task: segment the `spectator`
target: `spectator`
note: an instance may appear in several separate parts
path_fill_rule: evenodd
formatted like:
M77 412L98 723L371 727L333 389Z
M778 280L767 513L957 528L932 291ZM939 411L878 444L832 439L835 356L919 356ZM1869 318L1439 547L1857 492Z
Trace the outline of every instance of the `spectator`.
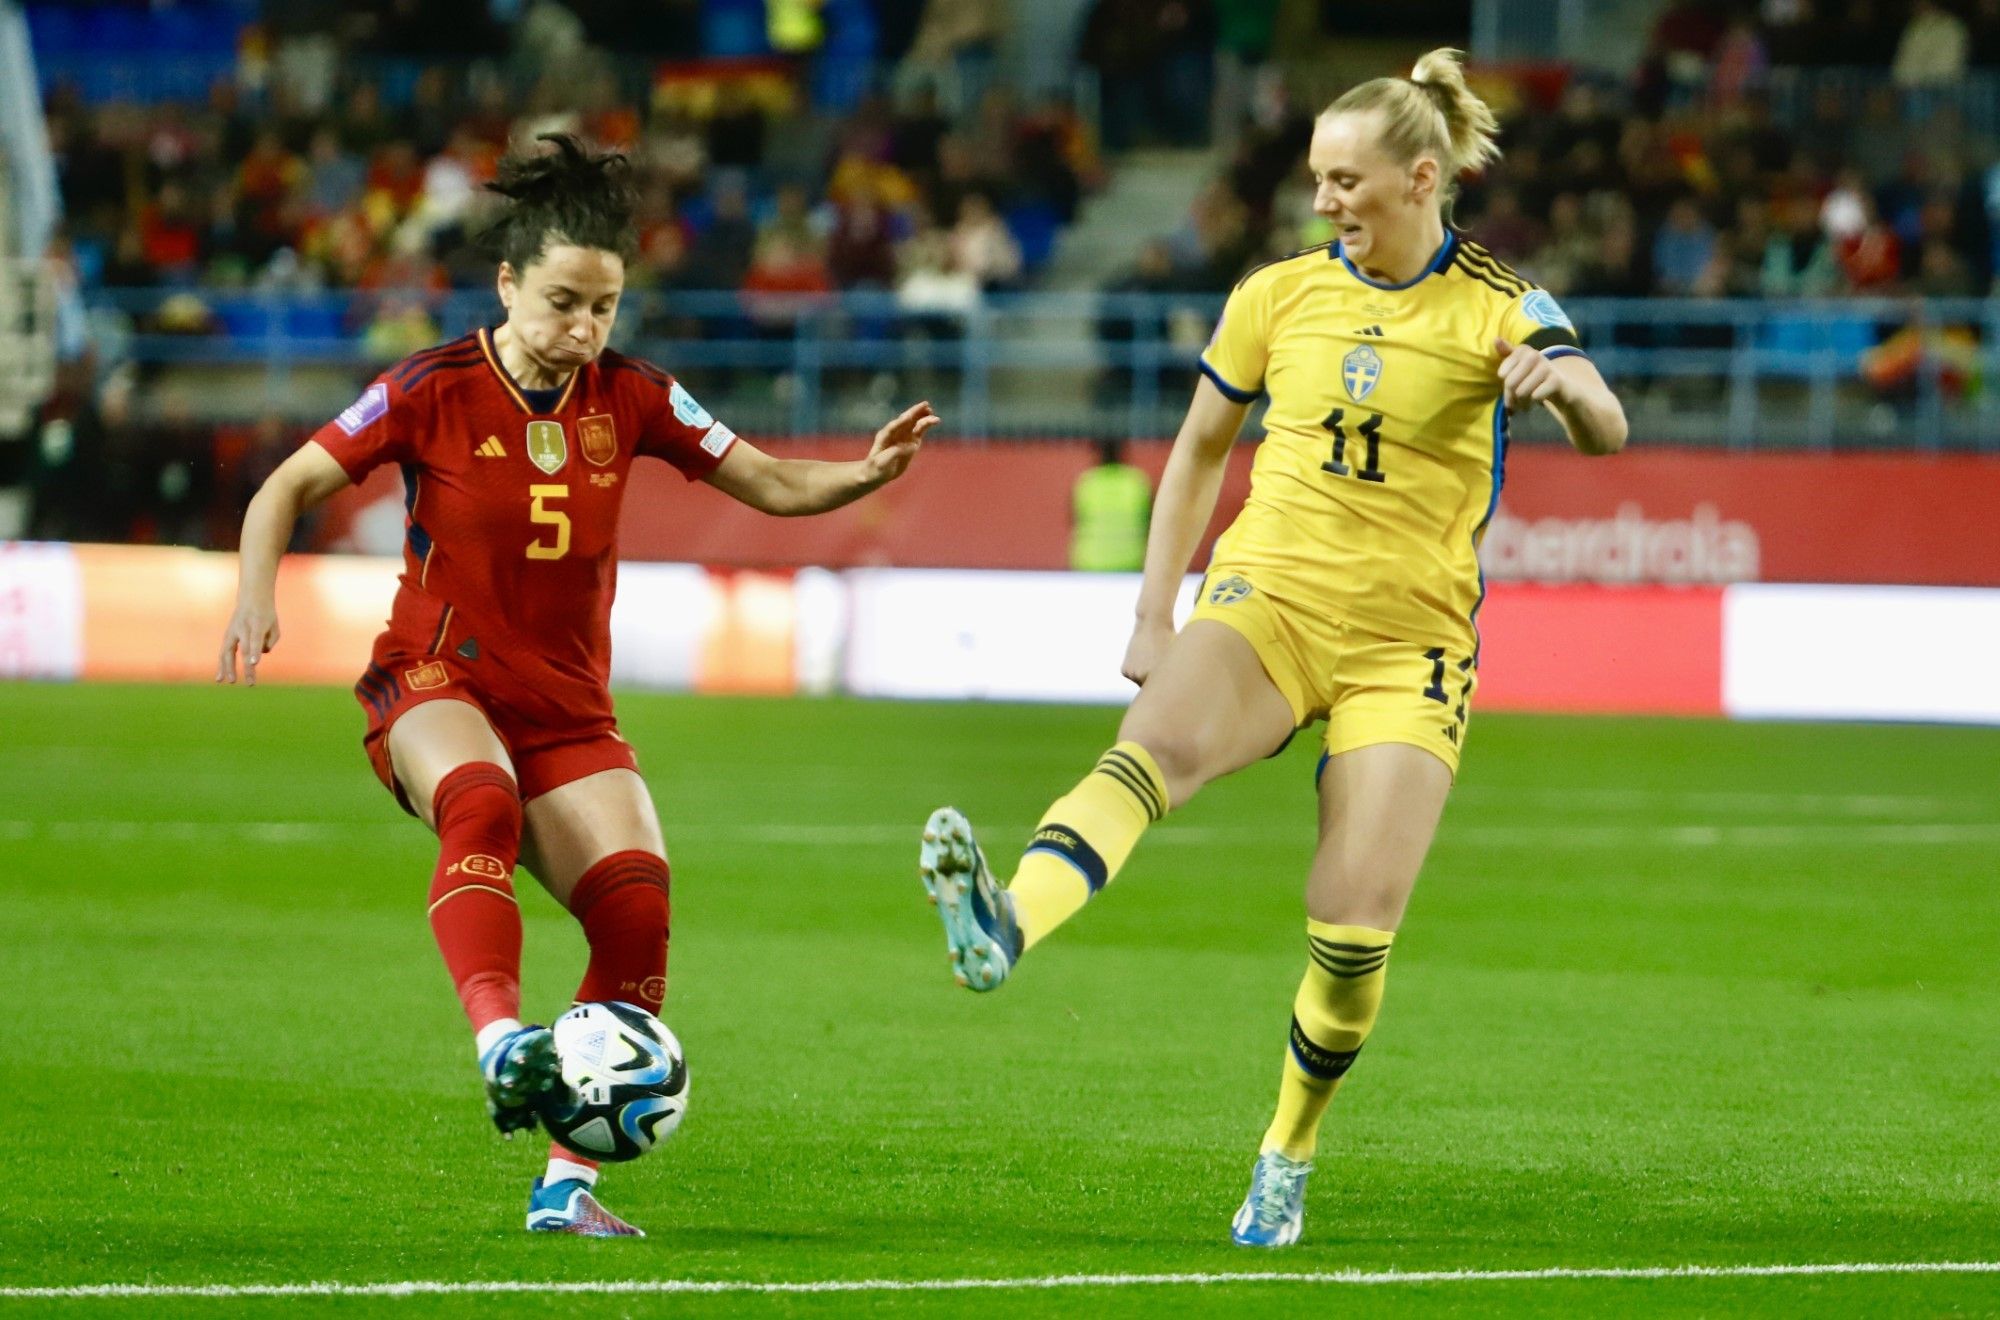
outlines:
M910 63L929 72L929 82L944 81L955 89L953 101L962 118L983 104L1007 24L1006 0L929 0L908 57Z
M1737 105L1752 92L1762 87L1768 75L1770 61L1755 22L1745 14L1731 20L1716 50L1710 76L1710 97L1715 105L1725 107Z
M813 214L807 192L801 184L789 181L778 189L771 215L758 228L758 242L760 246L781 238L789 251L798 254L801 259L821 260L824 248L823 225Z
M1522 212L1518 195L1512 188L1503 184L1494 187L1488 192L1486 208L1476 223L1479 241L1501 259L1516 264L1523 262L1540 247L1545 236L1544 226Z
M759 240L753 261L742 283L747 313L759 333L768 337L791 337L800 318L810 313L833 287L825 265L816 249L799 243L794 232L784 228L770 230Z
M1670 296L1687 296L1693 294L1697 283L1715 256L1717 235L1693 199L1682 198L1671 206L1653 245L1653 265L1656 283L1660 292Z
M314 129L308 149L306 176L306 198L309 215L317 218L328 216L353 204L360 195L366 172L361 160L343 147L338 131L329 124Z
M896 283L895 219L871 192L861 191L835 210L835 218L828 245L828 267L837 286L848 289L891 289Z
M2000 68L2000 0L1976 0L1968 28L1968 57L1970 65L1983 69Z
M940 229L927 209L918 209L915 231L898 248L897 304L905 311L919 315L917 329L936 337L951 337L958 333L959 319L977 305L981 286L976 276L957 263L950 236Z
M698 233L689 256L689 263L706 289L739 288L748 273L757 238L756 228L749 215L747 192L740 178L729 176L717 186L713 202L713 212L707 225Z
M1911 17L1897 45L1892 71L1892 79L1899 88L1909 89L1950 87L1963 81L1969 50L1969 34L1963 21L1934 0L1915 0Z
M957 220L949 235L953 268L971 275L982 289L1011 287L1020 279L1023 267L1022 252L986 194L976 192L965 195L960 204Z
M1924 240L1912 291L1924 297L1969 297L1979 292L1969 264L1950 243L1939 237Z
M1810 198L1802 196L1787 200L1780 209L1778 229L1767 241L1759 279L1759 290L1765 297L1819 297L1838 291L1842 277L1831 246L1822 229L1817 209Z
M1549 228L1540 246L1524 264L1533 278L1558 296L1569 294L1580 280L1598 244L1585 224L1582 199L1576 192L1563 192L1556 196L1551 205Z
M1872 197L1864 194L1860 198L1862 223L1860 229L1835 241L1835 253L1851 292L1859 294L1893 293L1901 276L1901 244L1894 232L1880 217Z

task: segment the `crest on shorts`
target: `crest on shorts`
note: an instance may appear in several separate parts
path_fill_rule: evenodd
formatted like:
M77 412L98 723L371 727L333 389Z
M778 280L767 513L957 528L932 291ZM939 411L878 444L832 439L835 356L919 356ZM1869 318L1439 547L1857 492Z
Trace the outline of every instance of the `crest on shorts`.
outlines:
M1351 350L1342 360L1342 379L1350 398L1357 402L1367 399L1378 383L1383 371L1383 360L1372 346L1364 345Z
M597 414L583 417L579 421L579 444L584 457L592 464L602 466L609 464L616 455L616 439L613 418L611 414Z
M1232 575L1217 582L1208 592L1208 603L1215 605L1231 605L1239 602L1251 594L1253 589L1250 583L1240 575Z
M432 661L423 665L406 671L404 677L407 686L412 690L424 690L444 686L448 681L448 675L444 665L438 661Z
M536 467L547 474L553 475L563 467L567 459L567 446L565 433L560 421L536 420L526 424L526 446L529 457Z

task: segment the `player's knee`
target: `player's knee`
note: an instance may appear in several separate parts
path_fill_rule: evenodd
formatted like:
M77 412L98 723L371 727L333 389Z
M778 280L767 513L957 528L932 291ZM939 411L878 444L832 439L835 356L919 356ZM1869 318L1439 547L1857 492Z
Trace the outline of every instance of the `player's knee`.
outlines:
M1397 869L1371 867L1365 863L1336 866L1316 866L1309 883L1306 898L1307 915L1316 922L1393 931L1399 926L1414 880Z
M1151 757L1165 783L1170 807L1180 806L1207 781L1208 776L1203 773L1204 753L1197 734L1129 711L1119 730L1119 741L1138 743Z
M449 831L470 830L484 837L495 837L518 844L522 827L522 806L517 785L511 774L498 765L488 762L471 762L456 767L441 779L432 797L433 822L440 836Z
M587 870L569 896L568 906L577 919L588 924L593 916L606 908L615 908L620 923L633 927L657 926L664 931L670 918L670 867L665 858L645 850L626 850L601 859Z

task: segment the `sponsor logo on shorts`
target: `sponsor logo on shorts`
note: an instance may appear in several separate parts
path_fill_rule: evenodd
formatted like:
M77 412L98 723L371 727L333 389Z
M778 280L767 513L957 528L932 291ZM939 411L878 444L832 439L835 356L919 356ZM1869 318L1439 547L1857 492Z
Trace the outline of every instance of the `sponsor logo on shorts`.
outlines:
M444 686L449 680L448 672L441 661L432 661L405 672L405 683L412 690L425 690Z
M459 873L491 880L509 880L509 872L498 859L490 855L476 853L468 855L446 869L447 876Z
M1252 585L1244 578L1239 575L1232 575L1217 582L1208 593L1208 604L1223 606L1237 603L1248 597L1253 591Z
M603 466L611 462L616 454L616 437L613 417L609 414L597 414L581 418L578 423L580 447L585 458L594 465Z

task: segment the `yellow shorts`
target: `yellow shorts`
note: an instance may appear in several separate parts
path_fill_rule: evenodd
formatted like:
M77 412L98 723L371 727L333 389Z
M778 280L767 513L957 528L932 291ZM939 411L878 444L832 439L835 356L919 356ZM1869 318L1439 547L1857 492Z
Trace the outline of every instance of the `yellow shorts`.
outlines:
M1325 720L1324 749L1329 756L1380 743L1406 743L1434 752L1456 775L1478 672L1471 656L1450 654L1445 648L1385 637L1261 592L1247 573L1216 564L1208 572L1190 621L1208 619L1227 625L1251 643L1268 675L1290 704L1298 727Z

